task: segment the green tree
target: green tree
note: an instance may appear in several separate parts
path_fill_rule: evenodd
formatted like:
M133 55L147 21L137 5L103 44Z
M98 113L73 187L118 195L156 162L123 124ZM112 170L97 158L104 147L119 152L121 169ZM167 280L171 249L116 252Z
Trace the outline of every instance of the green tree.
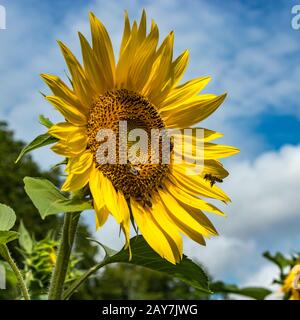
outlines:
M23 179L25 176L42 177L46 178L52 181L57 185L59 184L59 170L57 169L50 171L42 171L36 163L35 163L30 155L25 156L19 164L14 163L25 144L21 141L15 140L12 131L8 130L6 122L0 122L0 196L0 202L14 208L17 214L18 220L22 219L25 225L30 227L30 231L39 239L43 238L48 231L52 229L57 229L57 225L60 223L60 219L56 216L49 217L49 219L42 221L32 203L25 193Z

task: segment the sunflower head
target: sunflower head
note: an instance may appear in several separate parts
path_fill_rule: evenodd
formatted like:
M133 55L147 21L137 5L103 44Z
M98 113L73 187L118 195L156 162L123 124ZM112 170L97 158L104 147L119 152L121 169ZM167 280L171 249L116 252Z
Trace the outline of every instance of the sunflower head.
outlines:
M186 235L201 244L205 244L204 238L218 234L204 212L223 213L203 198L213 198L227 203L230 199L214 184L223 180L228 174L220 162L220 158L229 156L239 152L235 147L213 144L211 140L223 136L219 133L203 128L194 128L191 132L200 130L201 134L195 134L189 139L181 132L205 119L221 105L226 95L199 94L209 81L210 77L199 77L179 84L188 63L188 50L173 58L174 33L170 32L159 45L159 29L154 21L147 32L146 14L144 10L139 23L135 21L131 24L126 11L123 36L120 47L118 61L116 61L111 40L103 24L91 12L90 17L92 44L79 32L82 54L81 64L64 43L59 43L70 73L71 87L57 77L47 74L41 75L54 94L45 98L64 116L64 121L50 127L49 133L60 140L51 148L57 153L67 158L66 172L68 176L61 190L73 192L88 186L94 205L97 227L102 226L110 213L121 226L126 238L126 246L129 246L130 230L130 219L134 222L150 246L159 254L172 263L179 262L182 257L182 235ZM202 170L196 174L188 175L186 171L194 169L195 163L190 161L177 164L174 160L183 142L186 159L202 160ZM175 130L169 140L169 145L164 143L170 129ZM194 145L201 146L202 152L194 154ZM152 138L137 144L139 132L140 142L144 136ZM164 154L167 149L169 158Z
M87 129L88 141L87 146L94 156L94 162L99 165L98 168L112 183L115 188L123 193L126 199L134 198L149 203L149 193L154 189L160 186L165 175L166 175L169 166L161 163L153 164L151 160L151 153L145 152L146 159L145 163L133 163L134 155L130 158L125 150L124 162L122 156L122 137L127 137L129 131L137 129L144 130L150 137L152 129L163 129L165 125L156 108L150 101L138 93L129 91L126 88L113 91L108 91L96 98L92 105L88 119ZM99 137L100 130L108 130L112 131L115 135L115 152L111 155L115 159L102 164L98 150L103 144ZM131 146L129 141L125 141L125 149ZM125 131L120 124L124 124L127 128Z

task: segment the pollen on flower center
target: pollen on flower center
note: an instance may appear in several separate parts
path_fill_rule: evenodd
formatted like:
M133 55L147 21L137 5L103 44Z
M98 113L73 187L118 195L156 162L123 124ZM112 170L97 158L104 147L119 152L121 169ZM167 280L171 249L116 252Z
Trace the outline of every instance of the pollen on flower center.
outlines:
M134 92L129 91L125 89L110 91L98 96L94 101L90 108L87 133L88 133L88 149L92 151L94 155L94 159L97 166L106 177L110 179L115 188L123 192L126 198L132 197L143 202L151 207L151 191L161 186L162 182L168 171L168 165L161 162L161 156L158 164L151 163L150 138L148 144L147 163L133 164L130 161L130 154L127 154L129 161L125 164L120 161L119 150L119 135L125 134L120 132L120 121L126 121L127 125L127 133L133 129L143 129L151 138L151 129L164 129L165 125L158 112L155 106L144 97ZM96 136L101 129L109 129L113 131L116 137L116 164L98 164L96 154L101 142L98 141ZM127 143L127 147L130 147L130 143Z

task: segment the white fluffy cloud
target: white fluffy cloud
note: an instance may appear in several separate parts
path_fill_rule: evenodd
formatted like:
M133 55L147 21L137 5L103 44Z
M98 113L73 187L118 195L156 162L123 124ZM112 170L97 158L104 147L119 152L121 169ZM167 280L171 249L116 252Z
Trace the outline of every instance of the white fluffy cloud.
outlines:
M298 249L300 221L300 209L299 186L300 172L299 168L300 160L300 146L284 146L277 152L266 152L254 160L237 162L231 165L231 174L223 188L230 194L233 202L224 208L228 215L225 219L221 217L212 217L218 228L220 236L209 241L205 249L200 248L187 241L187 250L192 256L196 257L205 264L215 277L220 278L226 276L235 277L240 281L246 283L253 279L253 275L266 265L266 261L260 255L266 250L282 250L287 254ZM268 270L268 262L265 270Z
M273 264L264 264L260 269L253 273L249 274L249 275L242 284L242 285L246 287L249 286L261 286L272 289L274 292L278 291L278 285L273 285L273 280L278 277L278 272L279 270L277 266Z
M225 187L229 194L232 196L233 202L230 206L230 222L226 226L226 231L235 233L242 237L246 237L253 232L262 233L271 228L278 228L284 220L284 225L297 223L300 219L299 206L300 208L299 188L300 172L299 168L300 160L300 146L294 146L288 145L282 147L278 152L274 151L267 152L259 156L253 161L243 161L234 163L228 183Z
M206 247L202 247L188 239L185 239L185 251L187 255L193 257L208 268L209 273L215 277L220 279L234 271L237 275L241 274L242 269L242 265L239 261L242 253L246 256L253 256L255 252L256 248L254 240L244 241L238 238L234 238L234 234L228 236L224 235L208 241Z

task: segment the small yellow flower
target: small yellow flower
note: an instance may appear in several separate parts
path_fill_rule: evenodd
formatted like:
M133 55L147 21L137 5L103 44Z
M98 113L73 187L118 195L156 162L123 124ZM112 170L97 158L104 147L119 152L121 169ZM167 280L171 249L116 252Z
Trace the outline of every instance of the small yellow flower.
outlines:
M49 133L60 140L52 149L69 160L66 168L67 178L61 190L74 192L88 185L93 198L97 227L103 226L110 213L121 226L126 238L126 248L129 244L130 232L130 218L134 220L139 230L152 248L161 256L174 264L182 259L182 234L201 244L205 244L204 237L218 235L216 230L203 211L222 215L222 212L202 198L212 198L227 202L231 201L224 192L214 184L229 175L218 159L238 153L237 148L215 144L210 141L223 135L205 128L201 141L204 145L204 170L196 175L187 175L187 170L191 168L191 164L163 163L160 156L159 162L134 165L130 163L98 164L97 151L101 144L96 136L100 129L111 129L119 139L121 135L119 127L120 121L127 121L129 129L143 128L149 135L152 129L188 128L205 119L217 109L224 100L226 95L198 94L209 81L210 77L201 77L179 84L188 63L188 50L173 59L174 32L169 33L159 46L159 29L153 20L149 34L146 29L146 15L144 10L140 22L135 21L131 25L126 11L124 31L120 49L118 62L116 62L111 41L103 24L91 12L90 19L92 38L92 46L80 32L79 34L83 60L82 66L64 43L59 43L70 72L72 80L72 88L68 87L59 77L42 73L43 78L54 94L45 98L65 117L65 122L59 123L50 128Z
M293 267L288 275L284 281L284 283L282 287L282 290L284 293L289 295L289 300L300 300L300 264L298 264Z
M51 263L54 265L55 265L57 258L56 251L55 249L51 249L53 250L51 251L49 256L50 258Z

